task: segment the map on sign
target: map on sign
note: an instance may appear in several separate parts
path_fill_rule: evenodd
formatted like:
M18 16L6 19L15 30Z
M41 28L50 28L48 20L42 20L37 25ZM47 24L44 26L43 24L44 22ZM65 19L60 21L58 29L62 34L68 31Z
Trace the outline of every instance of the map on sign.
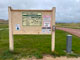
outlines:
M40 12L22 12L22 22L23 26L41 26L42 24L42 13Z

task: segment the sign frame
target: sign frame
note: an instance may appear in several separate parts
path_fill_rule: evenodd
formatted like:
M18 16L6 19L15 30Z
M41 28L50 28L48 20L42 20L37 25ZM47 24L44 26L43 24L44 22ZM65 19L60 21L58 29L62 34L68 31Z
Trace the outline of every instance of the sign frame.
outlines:
M25 11L31 11L36 12L37 11L41 12L42 11L47 12L51 12L51 32L52 36L51 40L52 38L51 43L51 51L53 52L55 49L55 28L53 31L52 27L53 28L54 25L55 27L55 15L56 9L57 8L53 7L52 10L13 10L9 5L8 9L8 13L9 23L9 49L12 53L14 50L14 45L13 34L14 36L13 29L14 29L13 26L14 23L12 21L13 16L12 15L12 11L18 11L16 12ZM20 24L20 26L21 26L21 25Z

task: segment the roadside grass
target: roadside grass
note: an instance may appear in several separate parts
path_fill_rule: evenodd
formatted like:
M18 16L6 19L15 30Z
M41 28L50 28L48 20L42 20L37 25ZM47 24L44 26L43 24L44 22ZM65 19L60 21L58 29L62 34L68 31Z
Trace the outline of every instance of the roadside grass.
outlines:
M72 56L76 57L80 56L80 38L76 36L73 35L72 39L73 37L72 44L72 51L76 54L68 54L65 52L66 48L66 35L70 33L68 33L60 30L56 30L56 36L55 47L56 47L54 52L51 52L51 35L14 35L14 48L15 46L14 52L10 52L9 49L8 45L9 46L8 40L9 42L9 35L8 37L9 32L8 34L8 29L4 29L6 30L1 30L0 33L0 60L17 60L21 58L23 58L35 56L37 58L42 58L44 54L45 55L49 54L54 56L52 57L61 56L69 56L74 57Z

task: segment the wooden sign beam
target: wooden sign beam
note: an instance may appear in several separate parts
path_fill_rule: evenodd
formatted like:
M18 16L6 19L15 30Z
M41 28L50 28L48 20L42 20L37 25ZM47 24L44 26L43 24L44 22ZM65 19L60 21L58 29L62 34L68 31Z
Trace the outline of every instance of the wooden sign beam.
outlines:
M8 12L9 24L9 50L12 51L14 50L14 45L13 36L13 32L12 29L13 31L12 27L12 23L11 16L12 18L11 13L11 7L8 7Z
M55 50L55 14L56 8L53 8L52 11L52 43L51 41L52 45L52 50L51 48L52 52Z

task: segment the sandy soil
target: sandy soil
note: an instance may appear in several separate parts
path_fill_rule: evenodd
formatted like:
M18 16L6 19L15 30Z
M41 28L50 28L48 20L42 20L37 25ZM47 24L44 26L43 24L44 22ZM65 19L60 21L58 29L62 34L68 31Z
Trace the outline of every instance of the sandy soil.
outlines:
M47 56L45 56L41 59L37 59L33 57L34 58L27 58L23 59L25 58L21 59L22 60L80 60L80 56L79 58L75 58L63 57L57 57L55 58L49 55Z

